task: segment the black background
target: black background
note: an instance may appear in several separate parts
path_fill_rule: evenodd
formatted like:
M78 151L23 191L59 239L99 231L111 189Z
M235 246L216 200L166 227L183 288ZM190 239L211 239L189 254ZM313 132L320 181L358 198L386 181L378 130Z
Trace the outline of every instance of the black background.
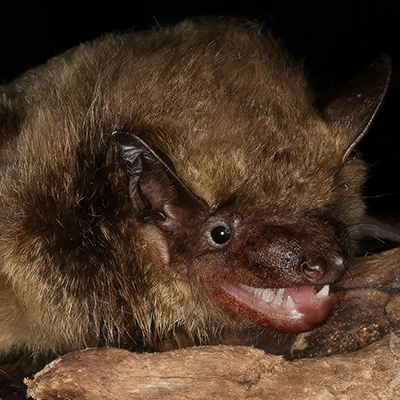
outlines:
M0 83L5 84L25 71L42 63L47 59L80 43L110 31L140 30L177 22L187 17L206 16L244 17L264 24L274 35L282 41L295 60L304 59L306 71L317 90L323 92L344 82L365 70L380 53L387 53L392 57L394 68L392 82L384 104L370 131L359 147L371 165L370 176L365 192L369 207L382 211L400 211L399 177L400 169L400 125L397 120L400 106L400 8L398 0L368 1L301 1L297 0L263 1L216 1L184 2L143 0L94 2L44 0L40 1L18 0L8 1L0 0Z

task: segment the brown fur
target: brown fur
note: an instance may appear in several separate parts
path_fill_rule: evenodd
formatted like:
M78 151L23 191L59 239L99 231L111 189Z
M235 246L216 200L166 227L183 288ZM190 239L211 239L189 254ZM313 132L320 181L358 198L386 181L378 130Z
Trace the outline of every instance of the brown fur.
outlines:
M173 265L165 232L154 224L145 224L134 211L128 193L128 181L118 145L110 138L114 130L132 131L167 155L180 177L196 195L206 201L212 214L231 201L240 210L262 219L271 216L292 216L298 221L307 220L309 213L327 214L345 226L350 237L363 211L360 189L364 180L364 164L359 160L349 163L342 162L343 154L355 139L341 127L323 120L314 108L301 71L284 56L273 41L259 32L259 28L224 21L198 24L187 21L177 26L157 31L123 35L108 35L73 49L24 75L4 88L0 98L1 143L0 200L0 354L20 350L66 352L88 346L111 345L133 348L141 340L150 348L160 349L167 340L173 347L204 343L227 329L254 324L221 308L203 289L205 278L181 274Z

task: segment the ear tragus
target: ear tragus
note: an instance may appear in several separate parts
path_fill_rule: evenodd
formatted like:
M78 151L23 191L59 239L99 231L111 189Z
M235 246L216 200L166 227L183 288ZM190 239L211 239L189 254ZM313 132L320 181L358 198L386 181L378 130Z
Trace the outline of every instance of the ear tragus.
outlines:
M119 145L121 149L121 155L126 167L126 172L129 179L129 191L131 199L135 208L143 217L143 219L150 219L158 221L164 221L168 218L183 222L194 213L208 213L208 206L204 200L195 195L177 175L174 170L171 162L167 163L143 140L137 136L128 132L115 131L112 135Z
M355 147L365 134L381 105L388 88L390 82L392 67L391 58L385 54L379 57L374 62L364 73L345 84L335 96L333 101L322 111L322 116L328 121L338 125L348 132L350 143L349 147L345 149L342 161L346 162Z

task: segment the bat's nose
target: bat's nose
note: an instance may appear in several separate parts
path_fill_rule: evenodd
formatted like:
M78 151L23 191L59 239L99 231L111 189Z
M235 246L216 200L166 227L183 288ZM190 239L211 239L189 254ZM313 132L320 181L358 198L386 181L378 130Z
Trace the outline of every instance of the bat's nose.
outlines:
M309 280L315 282L313 281L317 281L323 277L327 269L327 265L326 261L321 258L320 259L312 260L305 262L304 261L301 265L301 271L304 276Z
M330 260L320 257L315 258L302 263L300 267L302 275L311 282L315 282L317 283L325 276L328 271L335 271L340 274L345 269L344 262L343 258L339 257L334 257Z

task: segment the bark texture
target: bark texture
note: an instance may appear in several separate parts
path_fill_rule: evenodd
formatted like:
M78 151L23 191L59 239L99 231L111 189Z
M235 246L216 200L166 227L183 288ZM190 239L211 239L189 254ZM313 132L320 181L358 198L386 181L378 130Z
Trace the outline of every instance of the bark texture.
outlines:
M38 374L33 381L27 380L28 394L37 400L66 399L96 400L101 399L119 400L140 399L231 399L348 399L400 399L400 354L397 349L391 349L390 334L383 339L366 348L351 354L331 356L327 358L286 361L281 356L267 355L262 350L246 347L217 346L192 348L162 353L146 354L137 354L117 349L90 349L70 354L53 362ZM393 332L392 337L392 347L397 337Z

